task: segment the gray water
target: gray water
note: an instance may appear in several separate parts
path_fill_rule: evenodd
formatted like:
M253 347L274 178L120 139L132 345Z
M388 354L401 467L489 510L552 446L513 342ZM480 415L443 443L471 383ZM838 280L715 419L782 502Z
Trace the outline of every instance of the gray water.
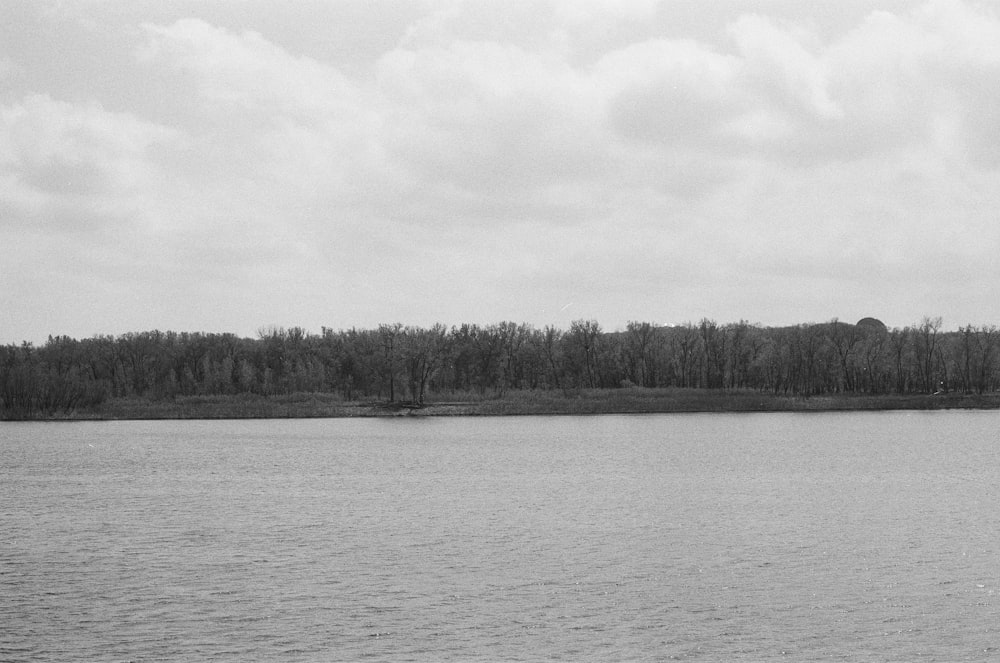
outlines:
M0 424L0 661L437 661L442 660L987 661L1000 659L1000 502L1000 412L768 414L421 419L141 422Z

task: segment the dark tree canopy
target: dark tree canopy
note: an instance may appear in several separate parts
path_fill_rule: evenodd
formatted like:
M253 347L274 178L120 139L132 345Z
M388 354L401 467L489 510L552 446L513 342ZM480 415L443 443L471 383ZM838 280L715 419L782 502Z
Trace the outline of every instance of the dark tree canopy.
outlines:
M856 323L856 326L869 328L883 333L887 331L887 326L879 319L872 317L864 317Z
M775 328L741 322L724 324L708 319L671 327L632 321L624 331L607 332L594 320L575 320L568 330L508 322L423 328L395 323L372 329L335 330L324 327L319 335L297 327L261 329L256 339L223 334L146 331L78 340L63 336L50 337L40 348L30 344L0 346L0 418L21 418L84 411L110 399L170 400L176 397L251 394L262 397L298 393L331 393L345 400L422 403L427 399L500 396L509 391L668 387L755 390L777 394L807 396L836 393L895 394L947 392L982 393L1000 390L1000 335L996 326L966 326L952 332L942 331L940 318L926 318L916 325L890 330L875 318L863 318L855 326L837 321Z

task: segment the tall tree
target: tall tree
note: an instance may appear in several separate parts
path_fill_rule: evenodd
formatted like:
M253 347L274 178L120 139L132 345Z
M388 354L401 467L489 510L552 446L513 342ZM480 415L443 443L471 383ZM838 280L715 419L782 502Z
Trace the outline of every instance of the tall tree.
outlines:
M913 346L917 362L917 366L922 388L925 393L931 393L939 390L939 382L936 378L936 366L940 360L939 351L939 334L942 324L942 317L933 318L925 316L914 334L914 342Z

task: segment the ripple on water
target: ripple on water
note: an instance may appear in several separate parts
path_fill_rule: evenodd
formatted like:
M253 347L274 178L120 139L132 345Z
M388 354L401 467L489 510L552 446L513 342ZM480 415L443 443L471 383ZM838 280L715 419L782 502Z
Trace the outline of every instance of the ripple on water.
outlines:
M295 661L412 660L993 660L997 656L998 516L994 506L1000 470L995 448L996 413L937 413L933 416L872 415L458 419L389 426L379 421L132 422L0 427L0 661L131 660Z

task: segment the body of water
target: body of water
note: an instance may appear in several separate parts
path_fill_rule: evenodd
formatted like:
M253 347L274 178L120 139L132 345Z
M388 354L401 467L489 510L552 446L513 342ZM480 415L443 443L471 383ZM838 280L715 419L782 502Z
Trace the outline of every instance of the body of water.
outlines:
M661 661L991 661L1000 659L1000 412L944 412L658 415L631 416L35 423L0 423L0 661Z

